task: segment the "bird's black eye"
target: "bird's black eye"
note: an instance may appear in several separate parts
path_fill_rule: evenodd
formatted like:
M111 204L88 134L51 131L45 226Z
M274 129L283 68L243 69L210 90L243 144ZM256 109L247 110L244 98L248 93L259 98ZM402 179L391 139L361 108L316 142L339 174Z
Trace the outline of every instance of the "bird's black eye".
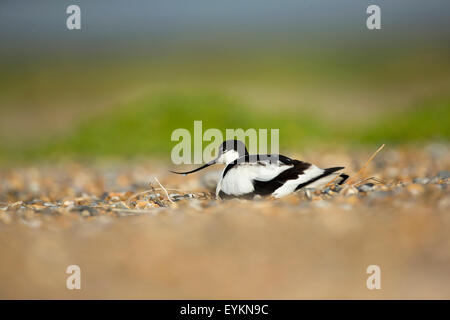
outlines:
M224 152L228 150L228 148L226 147L228 147L227 143L224 143L222 146L222 151L224 151Z

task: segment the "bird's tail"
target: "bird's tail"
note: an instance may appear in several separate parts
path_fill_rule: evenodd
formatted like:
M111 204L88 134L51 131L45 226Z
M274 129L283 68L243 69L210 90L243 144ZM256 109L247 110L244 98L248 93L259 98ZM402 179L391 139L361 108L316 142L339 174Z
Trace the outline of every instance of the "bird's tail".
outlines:
M333 167L331 168L324 169L324 171L322 174L306 185L305 185L301 187L311 188L315 188L319 189L324 187L331 182L336 183L334 184L340 185L344 183L349 177L347 174L343 173L340 174L335 172L344 169L344 167Z
M349 177L350 176L344 173L342 173L342 175L341 173L337 179L338 180L337 183L339 185L341 185L345 183Z
M349 177L350 176L344 173L342 173L334 180L335 184L342 185ZM325 169L325 173L329 173L326 175L330 175L337 171L344 169L346 167L334 167Z

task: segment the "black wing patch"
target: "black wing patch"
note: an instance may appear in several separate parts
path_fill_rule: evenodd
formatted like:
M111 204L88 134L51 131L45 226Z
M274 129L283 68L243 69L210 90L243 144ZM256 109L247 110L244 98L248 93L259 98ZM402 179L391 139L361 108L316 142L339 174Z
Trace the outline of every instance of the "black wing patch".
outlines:
M309 168L311 164L297 160L293 160L289 158L285 157L285 158L289 159L290 163L282 162L286 164L290 164L294 166L282 172L272 180L266 181L253 180L253 184L255 189L254 193L261 195L269 195L273 193L277 189L282 186L285 182L289 180L293 180L298 179L299 175L303 174L305 170Z
M224 177L229 170L235 166L240 163L245 163L262 162L279 160L281 162L286 165L293 165L295 161L298 161L282 155L274 154L262 154L252 155L246 154L246 155L228 164L224 170L222 177Z
M335 172L336 171L338 171L343 169L346 167L332 167L334 168L330 168L324 169L324 173L304 183L298 185L295 190L296 191L310 184ZM344 179L346 179L345 177Z

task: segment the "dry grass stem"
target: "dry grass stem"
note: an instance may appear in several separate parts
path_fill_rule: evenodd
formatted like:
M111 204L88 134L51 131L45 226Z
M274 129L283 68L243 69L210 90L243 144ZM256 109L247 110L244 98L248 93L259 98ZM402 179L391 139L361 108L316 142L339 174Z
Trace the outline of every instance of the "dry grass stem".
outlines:
M175 203L174 202L170 197L167 190L165 188L159 181L155 176L154 178L157 183L158 183L161 188L165 193L168 199L171 203Z
M384 144L380 146L375 152L367 161L361 169L352 177L350 177L346 183L346 184L350 185L355 183L353 182L356 178L357 177L363 174L369 164L375 157L385 146L385 144Z

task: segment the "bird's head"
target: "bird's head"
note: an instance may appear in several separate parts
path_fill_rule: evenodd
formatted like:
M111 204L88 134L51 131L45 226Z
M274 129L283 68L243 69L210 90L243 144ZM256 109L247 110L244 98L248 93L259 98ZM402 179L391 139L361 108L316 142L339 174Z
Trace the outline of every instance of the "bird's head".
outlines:
M215 163L229 164L230 163L248 154L248 152L244 143L238 140L226 140L220 145L218 153L218 157L216 158Z

